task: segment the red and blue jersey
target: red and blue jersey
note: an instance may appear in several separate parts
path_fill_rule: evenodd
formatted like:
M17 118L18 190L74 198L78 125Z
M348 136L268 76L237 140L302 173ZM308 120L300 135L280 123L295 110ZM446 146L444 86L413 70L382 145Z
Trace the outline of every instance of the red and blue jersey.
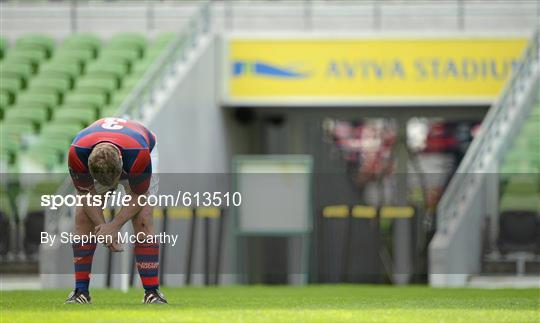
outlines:
M68 162L69 170L75 187L79 190L89 190L94 186L94 181L89 172L88 163L88 159L92 150L97 144L105 142L114 144L120 150L123 163L123 171L121 176L121 180L128 180L131 191L137 194L145 194L149 188L152 171L152 167L150 154L156 143L156 138L154 134L143 125L135 121L128 120L117 118L104 118L96 121L92 124L78 133L72 143L69 151Z

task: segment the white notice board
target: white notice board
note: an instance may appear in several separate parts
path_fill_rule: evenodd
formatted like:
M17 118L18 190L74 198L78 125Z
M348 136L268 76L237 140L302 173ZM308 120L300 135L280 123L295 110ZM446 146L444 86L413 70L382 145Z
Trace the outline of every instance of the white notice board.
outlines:
M260 234L264 235L273 234L286 234L305 233L311 231L311 212L312 158L308 155L242 155L234 158L234 190L240 192L242 196L242 204L235 209L237 223L237 234Z

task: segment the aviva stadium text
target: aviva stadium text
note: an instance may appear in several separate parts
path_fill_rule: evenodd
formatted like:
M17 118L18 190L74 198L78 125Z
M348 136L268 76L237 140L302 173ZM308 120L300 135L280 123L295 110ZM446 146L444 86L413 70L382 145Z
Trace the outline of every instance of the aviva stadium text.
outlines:
M362 59L354 60L333 60L329 62L326 72L326 77L331 78L348 78L381 79L387 78L402 79L411 77L418 81L422 81L442 79L456 79L467 80L492 79L505 80L513 68L519 64L519 60L511 59L502 62L492 59L472 59L468 58L456 59L422 58L417 60L410 66L398 59L387 61L366 60Z
M412 98L416 100L467 100L481 100L488 103L496 98L513 69L517 66L526 43L524 38L455 37L446 39L417 38L375 39L362 38L340 39L260 39L232 38L228 45L230 71L227 81L228 99L271 100L282 98L306 99L310 102L317 97L341 99L352 98L388 101L392 98Z

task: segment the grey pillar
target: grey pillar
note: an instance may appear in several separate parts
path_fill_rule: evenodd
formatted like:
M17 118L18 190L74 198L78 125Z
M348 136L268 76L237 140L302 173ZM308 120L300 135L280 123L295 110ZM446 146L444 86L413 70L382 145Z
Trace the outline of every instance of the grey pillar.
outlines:
M484 190L486 195L485 204L486 214L489 226L488 241L489 253L498 253L497 240L499 233L499 180L500 182L499 173L498 161L494 162L488 166L488 172L485 177L484 186ZM485 220L483 216L481 220Z
M393 260L394 264L393 275L393 282L400 285L409 283L411 276L412 250L412 236L411 223L410 219L395 219L393 229ZM407 118L400 118L396 120L398 124L398 135L395 154L396 158L396 201L397 205L404 206L408 205L407 179L408 175L408 171L407 167L408 163L407 142L407 135L406 130L407 122Z

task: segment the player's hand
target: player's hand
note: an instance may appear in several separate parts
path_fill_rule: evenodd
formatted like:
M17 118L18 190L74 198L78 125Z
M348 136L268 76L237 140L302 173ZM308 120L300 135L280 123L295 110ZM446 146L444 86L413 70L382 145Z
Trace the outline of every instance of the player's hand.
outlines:
M107 244L107 247L113 252L123 252L124 250L121 246L121 245L117 243L117 241L112 242L114 243Z
M123 250L117 242L118 234L119 230L114 224L110 223L104 223L95 227L95 234L98 236L103 236L108 237L108 236L112 237L105 240L112 240L112 242L107 243L107 247L112 251L114 252L118 252L123 251Z

